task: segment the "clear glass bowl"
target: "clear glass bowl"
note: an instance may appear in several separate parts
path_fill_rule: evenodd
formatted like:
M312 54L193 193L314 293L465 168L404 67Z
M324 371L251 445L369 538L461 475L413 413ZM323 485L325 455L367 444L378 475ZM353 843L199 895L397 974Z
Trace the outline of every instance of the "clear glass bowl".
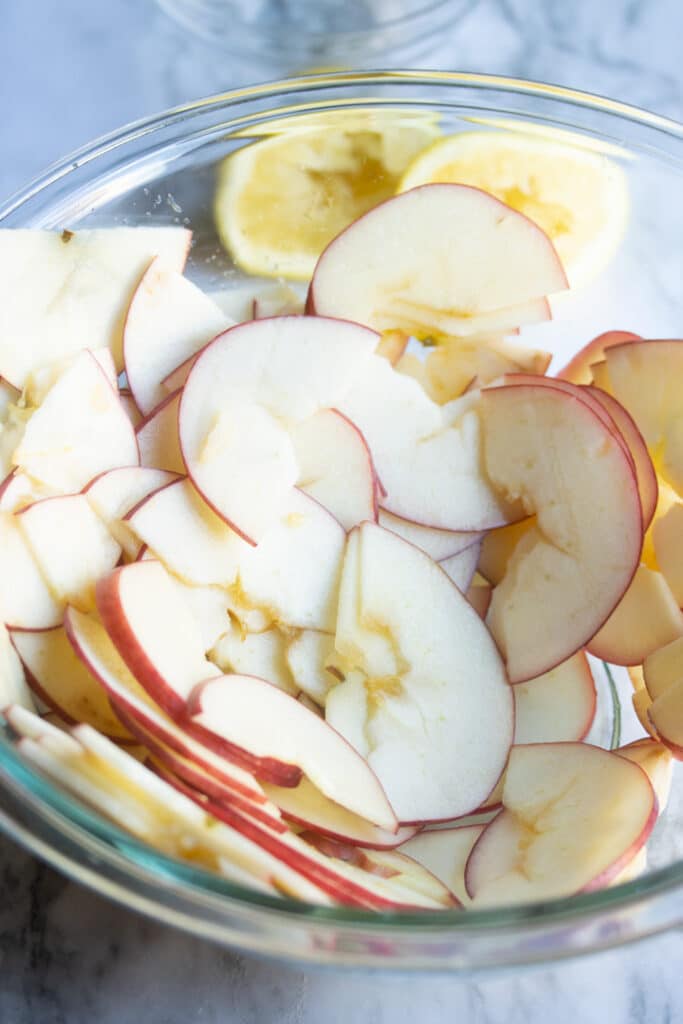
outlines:
M538 329L534 339L567 355L603 329L624 328L654 336L683 336L681 289L683 278L683 128L673 122L612 101L545 85L477 75L410 72L318 76L233 91L143 121L110 135L57 164L0 208L1 227L66 227L120 224L189 223L196 236L187 272L205 286L219 287L243 277L220 247L211 218L216 163L233 150L267 133L276 118L278 131L296 130L297 115L362 109L436 113L445 132L488 125L500 119L578 133L577 144L609 150L625 167L631 188L632 210L626 238L609 268L596 283L557 304L557 321ZM345 909L326 909L260 895L160 855L52 786L19 758L6 735L0 735L0 826L29 849L79 881L151 916L220 942L276 956L332 964L397 968L468 969L541 961L626 942L683 923L683 795L674 783L672 800L649 845L649 872L632 883L592 894L534 905L491 911L381 914ZM618 670L613 685L603 671L596 741L609 747L639 734L631 711L630 686L624 670Z

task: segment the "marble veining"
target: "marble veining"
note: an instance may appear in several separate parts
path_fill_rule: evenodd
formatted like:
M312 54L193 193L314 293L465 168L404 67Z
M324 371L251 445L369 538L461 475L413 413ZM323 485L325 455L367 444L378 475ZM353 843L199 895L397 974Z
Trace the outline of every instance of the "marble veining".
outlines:
M493 1024L676 1024L683 1021L683 992L680 981L683 937L678 931L626 948L557 965L461 978L303 970L235 954L153 923L74 885L0 836L0 1024L219 1024L227 1021L248 1024L430 1024L447 1020ZM106 4L75 0L0 1L0 198L4 197L52 161L99 134L153 111L266 75L183 35L151 0L119 0ZM495 72L551 81L605 94L678 118L683 117L683 62L680 58L683 12L680 0L543 0L474 0L424 64L432 67ZM672 296L680 300L680 281L670 281Z

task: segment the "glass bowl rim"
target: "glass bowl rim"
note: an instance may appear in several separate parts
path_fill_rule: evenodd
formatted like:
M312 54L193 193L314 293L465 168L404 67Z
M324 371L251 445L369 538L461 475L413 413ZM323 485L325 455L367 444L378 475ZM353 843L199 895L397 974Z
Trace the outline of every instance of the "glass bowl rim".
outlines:
M163 129L177 126L197 115L230 108L254 100L281 99L312 91L362 85L449 86L547 99L602 113L649 128L683 143L683 123L622 102L572 88L505 76L463 72L382 70L363 72L338 72L303 76L237 88L178 106L135 121L102 136L57 161L0 204L0 224L24 204L71 173L105 155ZM354 926L393 931L440 935L493 933L493 929L527 929L559 921L569 924L608 910L627 910L649 897L661 897L683 888L683 859L621 886L533 904L474 911L375 912L343 907L323 908L292 899L266 896L220 879L220 885L211 887L212 895L243 907L287 917L291 921L325 923L353 930ZM49 794L51 788L58 800L38 800L43 809L55 812L55 802L64 804L65 794L16 757L0 735L0 782L5 793L27 788L35 800L37 790ZM158 857L167 878L174 863L96 815L91 818L95 829L84 828L62 809L61 814L66 824L78 828L140 873L141 863L125 858L117 845L101 840L103 821L107 833L146 853L148 862ZM68 859L49 848L35 834L0 811L0 829L54 863L66 873L78 878L77 858ZM80 880L124 903L146 909L123 885L112 887L107 878L89 868ZM191 898L198 888L206 895L208 872L183 866L175 881L191 881L182 896ZM354 96L346 100L325 100L325 109L383 102L380 97ZM260 117L296 113L296 107L276 106L260 113ZM683 920L683 908L676 917L646 932L672 927ZM429 102L407 98L399 103L409 107L428 106ZM164 874L148 870L149 882L160 882ZM583 950L572 949L566 955L573 955Z

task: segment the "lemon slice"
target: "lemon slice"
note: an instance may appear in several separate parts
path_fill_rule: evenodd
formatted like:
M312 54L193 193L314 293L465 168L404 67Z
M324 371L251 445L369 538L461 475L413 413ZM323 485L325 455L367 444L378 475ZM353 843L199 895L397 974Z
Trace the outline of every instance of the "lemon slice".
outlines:
M281 125L282 134L276 134L234 152L224 160L219 173L214 209L219 237L237 265L252 274L306 281L312 274L317 258L331 239L362 214L395 193L401 175L414 157L438 136L435 117L380 110L364 112L333 111L291 119Z
M399 185L399 192L430 182L455 182L475 186L490 193L536 222L552 239L573 287L596 276L607 264L622 239L628 218L629 201L626 178L621 168L603 154L539 133L526 135L509 131L472 131L455 134L437 141L417 157L407 169Z

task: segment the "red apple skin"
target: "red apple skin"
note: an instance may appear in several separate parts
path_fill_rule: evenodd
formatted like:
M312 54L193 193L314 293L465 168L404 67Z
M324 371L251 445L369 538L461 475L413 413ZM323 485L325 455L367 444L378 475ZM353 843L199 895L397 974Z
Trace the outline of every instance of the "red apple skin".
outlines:
M352 881L336 875L333 868L329 870L323 865L311 860L299 851L284 844L275 833L269 832L257 823L248 819L237 812L202 795L169 773L163 772L164 778L209 813L261 847L278 859L318 886L342 904L377 910L418 909L405 907L364 889Z
M599 402L609 414L625 441L633 459L641 500L644 531L648 528L656 511L658 496L658 485L657 476L643 436L629 412L612 396L603 390L593 385L584 385L583 390Z
M588 405L597 417L610 432L620 445L635 473L635 462L629 446L607 408L599 401L590 388L584 388L561 379L543 377L530 374L518 373L505 374L504 380L506 385L532 385L546 387L562 391L574 396Z
M228 786L182 755L178 755L173 749L157 741L152 734L131 717L120 707L115 706L115 711L121 722L142 745L160 762L176 775L205 795L243 811L273 830L281 833L287 831L287 827L282 820L277 818L253 800L240 795L232 786Z
M556 374L557 378L576 384L591 384L592 380L590 365L602 358L606 349L615 345L632 341L642 340L641 336L628 331L610 330L595 337L576 353L569 363Z
M378 876L386 878L396 877L398 872L385 866L373 863L366 855L361 848L340 840L336 840L313 831L307 831L300 834L301 838L328 856L335 857Z
M147 415L143 416L135 429L136 435L163 409L174 400L177 399L182 389L178 389L170 393L150 411Z
M122 613L119 592L119 582L122 569L118 569L107 576L100 579L96 586L96 604L104 626L111 639L128 668L149 694L171 718L175 720L181 717L185 708L185 701L171 688L141 647L135 633Z
M326 828L321 827L316 823L297 815L282 811L283 818L287 821L306 830L306 834L316 835L340 844L352 846L354 841L347 835L343 835ZM395 849L419 832L419 828L415 826L398 830L394 840L389 844L381 844L363 841L363 848L378 851Z
M230 775L222 774L219 767L211 760L201 761L201 742L188 736L189 743L184 741L183 733L174 723L174 730L165 730L156 719L146 716L134 703L127 701L119 691L112 690L107 679L98 674L96 666L91 663L80 644L79 639L73 628L70 617L70 609L66 610L64 624L67 635L76 652L107 692L114 711L120 716L121 711L127 719L139 724L146 734L151 734L189 760L195 760L203 770L251 800L257 800L265 804L266 798L251 789L240 787L240 783ZM225 760L253 774L255 766L252 760L245 764L244 758L225 757ZM193 740L198 746L193 745Z
M620 873L646 843L656 823L658 815L658 802L648 776L640 766L636 765L646 779L653 795L653 801L650 813L639 834L629 846L610 864L606 868L577 891L577 893L589 893L605 887ZM470 852L465 869L465 888L470 898L474 899L474 889L472 881L473 865L476 858L475 854L483 837L493 825L501 821L502 816L509 813L503 804L498 814L489 824L485 826Z

